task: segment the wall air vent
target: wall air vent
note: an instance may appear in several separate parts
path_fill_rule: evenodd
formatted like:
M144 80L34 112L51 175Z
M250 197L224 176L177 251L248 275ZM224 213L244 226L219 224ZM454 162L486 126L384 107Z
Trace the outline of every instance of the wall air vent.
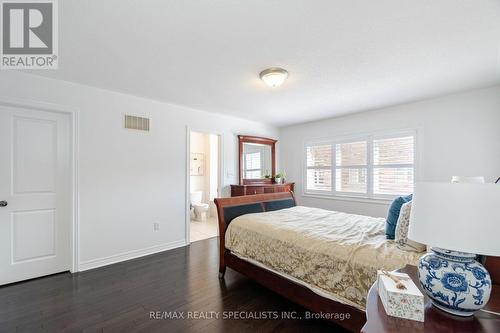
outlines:
M145 131L150 131L150 119L148 118L139 117L130 115L125 115L124 122L124 124L125 128L130 129Z

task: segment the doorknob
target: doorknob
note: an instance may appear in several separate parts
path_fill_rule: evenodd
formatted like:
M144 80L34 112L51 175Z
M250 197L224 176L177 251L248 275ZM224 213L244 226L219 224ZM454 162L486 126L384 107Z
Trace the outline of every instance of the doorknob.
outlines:
M8 203L7 201L0 201L0 207L5 207L9 204Z

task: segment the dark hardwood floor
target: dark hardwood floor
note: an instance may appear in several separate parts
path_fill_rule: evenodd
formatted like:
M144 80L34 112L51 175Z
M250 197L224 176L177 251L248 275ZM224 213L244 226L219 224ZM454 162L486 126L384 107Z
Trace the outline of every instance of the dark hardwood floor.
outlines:
M342 332L342 329L326 321L315 319L281 319L282 315L295 311L297 316L304 316L306 311L228 268L224 282L218 279L218 257L217 238L193 243L189 246L76 274L65 273L0 287L0 332L191 332ZM213 319L165 319L165 313L189 315L188 311L198 311L198 315L213 316ZM281 317L271 320L247 318L239 319L221 319L231 314L250 317L263 316L268 315ZM158 312L159 319L150 318L152 312ZM218 313L220 319L214 319Z

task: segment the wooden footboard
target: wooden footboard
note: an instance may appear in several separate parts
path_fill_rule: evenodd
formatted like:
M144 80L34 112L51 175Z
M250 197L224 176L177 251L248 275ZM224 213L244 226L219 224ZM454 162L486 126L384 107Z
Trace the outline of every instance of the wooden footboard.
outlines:
M239 258L225 248L225 231L234 218L245 214L269 211L287 208L295 206L296 202L292 192L284 193L263 194L229 198L215 199L218 213L219 229L219 248L220 252L219 271L219 278L223 278L226 270L226 266L243 274L277 293L309 310L322 314L332 314L333 316L326 318L331 321L353 332L359 332L366 321L366 316L364 312L351 306L343 304L321 296L315 293L305 286L294 282L266 269ZM333 314L340 315L341 319Z
M226 250L225 257L226 266L246 276L276 293L284 297L308 310L316 313L323 318L352 332L358 333L366 322L366 316L365 312L351 306L320 296L305 286L296 283L262 267L255 265L232 254Z

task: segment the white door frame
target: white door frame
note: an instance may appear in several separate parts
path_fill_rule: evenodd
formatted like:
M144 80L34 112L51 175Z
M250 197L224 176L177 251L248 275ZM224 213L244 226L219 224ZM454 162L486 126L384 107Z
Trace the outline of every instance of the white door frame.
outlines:
M224 133L208 129L192 128L186 125L186 173L185 177L186 183L185 192L186 190L185 205L185 239L186 245L190 245L190 224L191 220L190 213L190 145L190 138L192 132L207 134L217 135L219 139L218 140L218 182L217 186L218 186L219 195L222 195L222 191L224 171Z
M15 108L25 108L36 111L41 111L66 114L70 116L71 139L71 145L72 149L71 156L71 166L70 171L71 181L70 181L72 197L72 205L70 208L71 216L70 237L70 248L71 254L70 273L78 272L79 262L79 221L78 172L78 135L79 113L77 109L71 107L60 105L30 100L18 99L2 96L0 96L0 105Z

